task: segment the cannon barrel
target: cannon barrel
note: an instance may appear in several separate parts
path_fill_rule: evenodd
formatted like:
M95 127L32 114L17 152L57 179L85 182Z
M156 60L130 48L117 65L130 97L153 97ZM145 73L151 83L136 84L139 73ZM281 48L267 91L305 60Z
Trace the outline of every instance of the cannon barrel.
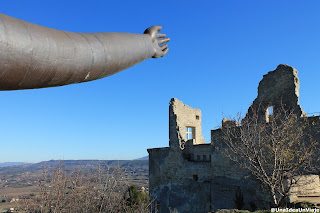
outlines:
M90 81L106 77L121 71L154 56L158 45L157 40L152 39L151 34L113 33L76 33L58 30L45 27L14 18L0 13L0 90L11 90L41 88L59 86Z

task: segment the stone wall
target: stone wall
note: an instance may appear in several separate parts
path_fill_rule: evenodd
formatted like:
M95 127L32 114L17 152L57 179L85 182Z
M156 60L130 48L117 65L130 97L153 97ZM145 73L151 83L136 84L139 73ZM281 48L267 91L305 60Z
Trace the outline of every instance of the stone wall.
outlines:
M150 184L150 195L151 199L155 199L160 205L160 212L170 212L170 210L176 209L180 212L208 212L210 209L210 182L208 181L212 175L210 172L211 170L211 165L210 161L202 161L204 160L197 161L186 159L184 156L184 152L188 150L169 149L168 153L165 149L156 150L154 149L148 149L150 168L149 174ZM210 154L210 150L207 150L206 154Z
M193 129L192 136L194 140L194 144L204 144L204 138L202 137L201 122L201 110L189 107L189 106L184 104L176 98L172 98L170 102L169 111L169 143L170 147L178 147L183 146L188 139L186 137L186 127L190 127Z
M299 104L299 91L300 83L299 85L298 71L294 68L288 65L280 64L276 70L268 72L268 74L264 75L258 86L258 95L248 110L246 118L252 117L254 112L258 112L259 119L264 120L268 120L268 107L273 107L273 111L282 110L289 111L293 110L295 114L299 117L306 117L305 113L302 109Z
M301 201L301 198L304 199L307 197L311 197L318 196L320 195L320 185L319 176L317 175L304 175L306 176L301 176L297 177L298 182L291 190L291 192L290 201L293 202Z
M268 195L249 171L242 168L236 163L230 160L221 154L222 150L227 149L222 136L222 129L211 130L211 144L205 144L201 132L201 110L185 105L177 99L173 98L170 102L169 111L169 147L162 148L148 149L149 155L149 165L150 197L158 203L160 212L165 213L175 209L179 212L207 212L219 209L232 209L236 208L235 201L236 190L240 190L243 195L245 201L243 209L254 210L254 208L269 209ZM249 109L245 119L252 117L253 111L258 109L259 115L259 119L264 122L268 122L268 107L273 106L273 110L276 111L282 106L287 111L293 109L294 113L303 118L308 127L307 132L316 138L320 139L320 117L307 117L299 104L299 80L295 69L287 65L279 65L276 70L270 72L264 76L258 87L258 95ZM319 180L317 178L311 179L305 178L311 184L309 188L319 187L314 192L320 192ZM238 123L224 119L222 125L224 127L229 127L238 128ZM187 138L186 126L194 128L191 139ZM296 196L307 188L298 187L293 190Z

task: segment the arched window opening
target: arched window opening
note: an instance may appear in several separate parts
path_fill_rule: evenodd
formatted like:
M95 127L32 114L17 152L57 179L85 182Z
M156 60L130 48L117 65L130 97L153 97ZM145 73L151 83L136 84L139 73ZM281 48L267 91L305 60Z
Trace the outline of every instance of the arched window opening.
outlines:
M273 106L269 106L266 110L266 121L267 123L271 121L274 115L274 107Z

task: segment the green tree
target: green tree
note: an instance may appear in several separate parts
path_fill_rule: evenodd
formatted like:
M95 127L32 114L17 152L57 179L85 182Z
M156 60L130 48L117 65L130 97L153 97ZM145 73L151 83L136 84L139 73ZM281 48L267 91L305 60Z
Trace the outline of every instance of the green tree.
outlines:
M145 208L148 206L149 202L149 196L147 192L139 190L138 189L136 185L131 185L127 190L125 194L125 199L128 207L133 210L141 207Z

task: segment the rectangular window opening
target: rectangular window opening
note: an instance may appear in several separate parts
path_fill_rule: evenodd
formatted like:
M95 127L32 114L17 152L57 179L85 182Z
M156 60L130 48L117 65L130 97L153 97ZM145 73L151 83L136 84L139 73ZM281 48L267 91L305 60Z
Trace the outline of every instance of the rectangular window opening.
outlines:
M186 127L186 140L194 139L194 127Z
M194 181L198 181L198 175L193 175L193 179Z

